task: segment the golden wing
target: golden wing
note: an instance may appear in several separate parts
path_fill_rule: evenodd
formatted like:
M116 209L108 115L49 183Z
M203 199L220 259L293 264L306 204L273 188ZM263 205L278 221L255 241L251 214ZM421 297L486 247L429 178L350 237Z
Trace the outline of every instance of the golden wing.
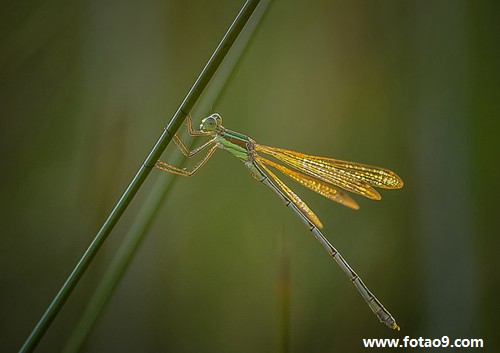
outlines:
M328 185L324 182L320 180L291 170L283 166L259 156L258 159L263 163L271 166L277 169L284 174L288 176L302 185L316 192L321 195L350 208L355 210L359 209L359 205L345 192L333 186Z
M376 191L374 187L390 189L397 189L403 187L403 182L399 176L390 170L363 164L322 157L312 156L284 149L260 145L256 145L256 151L265 153L272 156L278 160L309 176L371 199L377 200L381 199L380 194Z
M300 211L305 217L311 221L314 225L322 230L323 226L319 219L309 207L282 181L268 168L265 166L262 158L256 155L255 163L257 163L271 178L281 190L288 198Z

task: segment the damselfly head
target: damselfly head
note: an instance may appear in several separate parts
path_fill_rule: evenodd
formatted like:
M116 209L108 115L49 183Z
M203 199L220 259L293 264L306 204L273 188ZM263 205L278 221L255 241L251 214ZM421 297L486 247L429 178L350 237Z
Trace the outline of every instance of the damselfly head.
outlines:
M222 119L220 115L216 113L213 114L203 119L200 125L200 130L204 132L209 132L214 131L220 127L222 126Z

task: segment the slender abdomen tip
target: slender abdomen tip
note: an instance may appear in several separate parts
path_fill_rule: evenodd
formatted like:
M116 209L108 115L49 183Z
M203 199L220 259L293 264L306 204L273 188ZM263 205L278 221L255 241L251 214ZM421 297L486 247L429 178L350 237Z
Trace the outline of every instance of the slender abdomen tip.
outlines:
M388 327L394 330L400 331L400 327L395 323L397 322L394 322L389 326Z

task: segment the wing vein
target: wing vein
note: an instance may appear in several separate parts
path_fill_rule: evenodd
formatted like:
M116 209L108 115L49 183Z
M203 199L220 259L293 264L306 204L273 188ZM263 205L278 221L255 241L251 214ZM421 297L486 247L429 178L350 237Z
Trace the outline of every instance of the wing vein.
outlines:
M309 208L305 202L301 200L299 196L297 195L282 181L268 168L262 163L262 158L257 156L255 161L268 175L274 182L277 186L305 217L311 221L314 225L320 229L323 228L322 223L312 210Z
M312 156L288 150L261 145L256 145L256 151L265 153L273 157L287 165L309 176L371 199L379 200L381 197L374 187L390 189L402 188L403 183L400 177L390 170L362 164L322 157Z

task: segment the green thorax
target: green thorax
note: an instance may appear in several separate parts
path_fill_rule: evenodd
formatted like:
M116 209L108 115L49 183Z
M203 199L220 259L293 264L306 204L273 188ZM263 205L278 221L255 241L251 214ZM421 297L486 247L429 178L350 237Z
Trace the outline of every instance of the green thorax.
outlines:
M217 142L219 148L226 150L238 158L245 161L248 160L249 153L248 149L249 143L249 137L243 134L230 130L224 129L219 135Z

